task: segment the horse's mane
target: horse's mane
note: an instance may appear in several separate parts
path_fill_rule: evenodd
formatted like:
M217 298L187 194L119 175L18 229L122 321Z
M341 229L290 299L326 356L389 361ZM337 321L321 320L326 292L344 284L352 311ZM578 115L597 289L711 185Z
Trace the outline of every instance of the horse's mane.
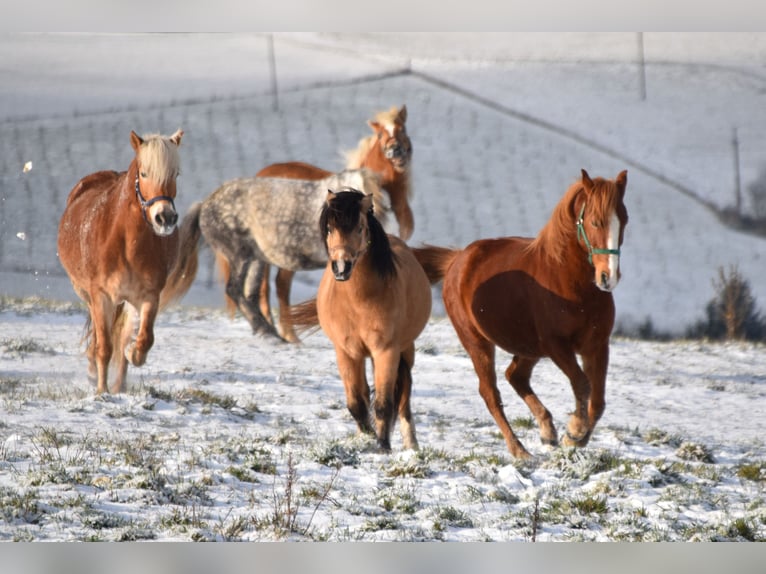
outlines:
M143 142L140 147L139 152L139 158L142 167L142 171L146 173L148 177L163 185L169 180L176 176L179 170L180 163L180 159L177 145L171 141L169 137L158 134L148 134L143 137Z
M527 250L532 251L537 250L544 246L546 255L556 264L563 264L567 247L572 237L576 232L576 226L575 222L578 215L575 211L578 196L585 191L581 179L570 186L553 211L551 217L535 239L528 245ZM588 198L590 213L597 218L603 219L617 209L619 196L615 183L597 176L593 181L593 188Z
M326 244L327 230L330 225L337 228L343 233L350 233L357 227L361 214L361 203L366 194L352 188L345 188L344 190L335 194L329 202L325 202L322 209L319 222L319 231ZM370 237L369 254L374 268L383 280L396 276L396 255L392 250L388 236L383 227L375 216L374 207L364 215L366 215Z
M330 176L324 181L331 180L337 183L333 184L329 183L325 186L329 188L338 187L349 188L367 194L372 194L373 198L373 205L376 217L383 226L386 226L391 209L387 196L382 190L380 183L380 176L371 170L366 168L356 168L352 169L346 169Z

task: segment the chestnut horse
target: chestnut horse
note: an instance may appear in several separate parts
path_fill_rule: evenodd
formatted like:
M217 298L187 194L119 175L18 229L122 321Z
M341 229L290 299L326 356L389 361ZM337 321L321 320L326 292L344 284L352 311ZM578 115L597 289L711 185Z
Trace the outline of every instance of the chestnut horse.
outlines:
M428 277L405 243L399 238L387 235L373 214L372 197L353 190L336 193L330 191L320 216L320 232L324 240L328 260L315 299L293 306L286 315L294 325L305 328L319 324L335 347L338 369L344 385L348 409L362 432L373 432L370 417L370 391L366 377L365 361L369 356L372 360L375 392L374 403L375 431L378 447L383 450L390 451L390 435L398 411L404 448L417 449L417 442L410 407L410 398L412 382L411 372L415 356L414 342L427 323L431 309L431 290Z
M461 342L470 356L479 379L479 391L502 433L511 454L520 458L528 457L529 453L515 435L504 414L495 371L495 345L514 355L505 373L506 379L528 406L538 423L543 444L557 445L558 440L551 414L530 387L530 375L539 358L549 357L570 380L575 399L575 409L570 418L563 441L568 446L585 446L603 412L610 337L616 315L612 293L620 278L620 249L629 215L623 202L628 174L624 170L613 180L591 179L583 169L581 180L572 185L555 208L549 221L535 239L515 237L477 240L461 251L429 246L413 250L433 284L443 279L443 298L446 310ZM578 365L577 354L582 357L582 368Z
M414 227L413 215L408 201L411 196L410 172L412 145L406 130L407 109L403 104L400 109L394 107L378 113L373 120L367 121L374 134L360 140L356 149L346 153L346 169L368 168L379 176L381 188L389 194L391 207L399 226L399 236L406 241L411 237ZM277 177L314 180L327 178L333 172L302 162L288 162L269 165L255 174L260 177ZM292 342L297 342L298 338L289 323L281 318L282 314L289 304L290 292L294 271L280 267L276 276L276 291L280 310L280 330L284 338ZM260 287L259 304L262 315L271 321L269 285L269 267L266 266ZM216 251L216 258L224 281L228 280L230 265L222 253ZM233 313L237 303L226 297L227 308Z
M154 134L141 137L132 131L129 138L136 155L125 172L101 171L82 178L70 192L58 229L58 254L78 296L87 304L89 315L86 327L87 354L89 359L89 375L97 379L97 394L108 392L108 364L113 359L119 363L112 391L120 392L124 385L128 359L135 366L143 365L154 342L153 325L159 309L179 296L176 288L186 290L181 280L189 270L178 265L179 242L178 217L174 203L179 165L178 149L184 132L180 130L168 137ZM140 311L140 326L136 340L132 343L135 310ZM135 309L125 309L126 302ZM113 355L116 346L119 352Z

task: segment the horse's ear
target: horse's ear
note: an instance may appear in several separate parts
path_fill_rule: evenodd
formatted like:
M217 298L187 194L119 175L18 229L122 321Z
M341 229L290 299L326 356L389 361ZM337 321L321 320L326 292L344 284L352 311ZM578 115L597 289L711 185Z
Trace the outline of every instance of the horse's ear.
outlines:
M593 182L585 169L581 169L583 187L588 191L592 190L593 186Z
M627 182L627 170L623 170L623 171L619 173L616 179L616 184L621 190L623 194L626 188Z
M136 152L137 152L140 146L143 142L143 140L135 131L131 130L130 137L131 145Z
M169 139L177 146L180 146L181 139L184 134L183 130L179 128Z
M407 118L407 111L406 106L407 105L403 104L399 112L398 116L401 123L405 123Z
M332 190L328 189L325 201L328 205L335 196L336 195Z
M379 133L383 128L381 124L379 122L371 120L367 120L369 121L367 122L369 126L374 132Z
M374 214L373 205L373 194L366 194L363 198L361 202L361 212L365 214Z

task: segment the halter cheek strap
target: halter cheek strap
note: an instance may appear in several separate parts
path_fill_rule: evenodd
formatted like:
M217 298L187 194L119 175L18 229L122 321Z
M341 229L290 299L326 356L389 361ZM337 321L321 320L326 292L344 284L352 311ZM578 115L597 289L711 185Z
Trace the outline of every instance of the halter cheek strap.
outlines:
M577 229L578 241L582 239L588 250L588 262L592 265L592 258L594 254L601 255L599 254L614 255L620 255L620 249L614 249L594 248L587 237L584 226L584 218L585 204L583 204L576 222Z
M135 181L135 192L138 200L141 207L143 216L146 222L149 223L146 211L150 206L159 201L168 201L175 211L174 199L165 195L155 197L147 201L143 196L140 190L139 181L139 176L137 173Z

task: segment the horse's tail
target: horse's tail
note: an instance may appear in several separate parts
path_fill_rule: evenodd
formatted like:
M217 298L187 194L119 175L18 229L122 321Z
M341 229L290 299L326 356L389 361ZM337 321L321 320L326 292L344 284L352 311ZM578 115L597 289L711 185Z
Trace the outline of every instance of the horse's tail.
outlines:
M285 312L285 318L287 323L291 326L299 333L304 332L319 326L319 321L317 307L317 300L316 298L294 305L290 305Z
M198 253L201 236L201 231L199 222L202 203L197 201L190 209L182 221L179 232L179 246L178 257L162 291L160 305L162 309L183 297L189 290L196 276L198 268Z
M431 284L437 283L443 279L447 271L456 257L460 252L460 250L424 244L419 247L411 249L415 257L423 268Z
M219 276L225 286L228 283L231 271L230 265L228 260L224 255L217 251L213 250L214 252ZM227 312L232 319L237 311L237 303L227 294L224 288L224 301Z

